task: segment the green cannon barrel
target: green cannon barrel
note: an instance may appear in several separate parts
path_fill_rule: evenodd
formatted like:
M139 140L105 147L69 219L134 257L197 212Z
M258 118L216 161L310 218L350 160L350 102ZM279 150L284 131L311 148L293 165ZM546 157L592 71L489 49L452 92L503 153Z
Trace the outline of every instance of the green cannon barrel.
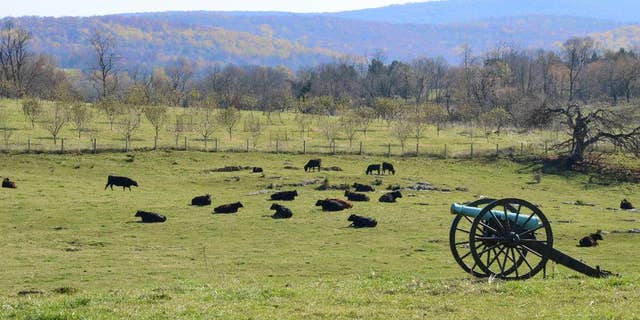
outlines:
M511 222L517 221L517 224L521 225L525 224L524 227L528 229L531 229L541 225L541 221L536 217L531 217L527 214L519 214L511 212L507 212L506 216L508 217ZM478 216L482 210L482 208L467 206L455 203L453 203L450 210L452 214L462 215L474 218ZM505 220L505 212L496 210L491 210L492 213L501 221ZM492 218L491 214L488 211L485 215L485 220L488 220Z

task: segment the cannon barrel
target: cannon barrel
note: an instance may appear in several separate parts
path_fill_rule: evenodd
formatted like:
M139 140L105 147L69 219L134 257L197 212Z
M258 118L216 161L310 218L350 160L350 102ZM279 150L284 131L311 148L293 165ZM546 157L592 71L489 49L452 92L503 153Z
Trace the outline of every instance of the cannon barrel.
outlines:
M534 228L542 224L542 222L536 217L531 217L528 215L521 215L517 213L507 212L506 215L509 219L509 221L513 222L517 221L517 224L521 227L529 229ZM476 207L462 205L457 203L453 203L450 210L452 214L462 215L474 218L478 216L483 209ZM491 213L496 216L499 220L504 221L505 219L505 213L502 211L494 210L490 210L490 212L485 213L485 220L491 219Z

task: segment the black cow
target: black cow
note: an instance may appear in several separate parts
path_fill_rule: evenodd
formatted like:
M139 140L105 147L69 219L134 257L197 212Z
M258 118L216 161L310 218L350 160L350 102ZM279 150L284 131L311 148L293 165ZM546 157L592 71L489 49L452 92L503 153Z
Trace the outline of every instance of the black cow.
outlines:
M620 209L627 210L634 209L634 207L631 202L630 203L627 199L623 199L620 204Z
M310 159L304 167L305 172L309 171L309 172L313 171L314 168L317 168L318 171L320 171L321 165L321 159Z
M206 194L206 195L194 197L191 202L192 205L197 206L206 206L211 205L212 202L210 194Z
M138 187L138 183L135 181L127 177L113 176L109 175L107 183L105 187L106 191L107 187L111 187L111 190L113 190L113 185L118 186L122 186L123 188L123 192L127 186L131 192L131 186L135 186Z
M263 171L264 170L260 167L253 167L252 170L253 173L262 173Z
M161 223L166 221L166 217L162 215L157 213L149 212L138 210L135 215L135 217L141 217L143 223L154 223L159 222Z
M357 192L372 192L376 190L371 186L358 183L354 183L353 186Z
M17 188L16 184L8 178L4 178L2 182L2 188Z
M290 209L278 204L274 203L270 208L272 210L276 210L276 211L271 217L274 219L287 219L292 217L292 212Z
M239 202L234 202L236 203L226 204L222 205L215 208L214 209L214 213L225 213L223 214L230 213L235 213L239 210L238 209L243 207L243 205Z
M579 242L579 247L591 247L596 246L598 245L597 240L603 240L603 239L601 234L599 230L598 232L590 234L591 235L582 238Z
M380 175L380 172L381 168L380 164L372 164L368 166L366 170L366 175L373 174L373 171L377 171L377 174Z
M347 202L345 201L339 201L339 199L325 199L323 200L319 200L316 202L316 206L321 206L323 211L341 211L349 208L352 206L347 206L342 202Z
M383 162L382 165L382 172L383 174L387 171L394 175L395 175L395 170L392 164L391 163Z
M402 198L402 193L401 195L400 191L392 191L394 192L390 192L383 195L379 198L379 202L386 202L391 203L396 202L397 197L398 198Z
M377 226L377 221L374 219L367 217L366 217L353 214L348 217L348 221L352 222L350 226L354 228L363 228L367 227L372 228Z
M295 191L285 191L277 192L271 195L271 200L290 201L296 200L295 199L295 197L298 196L297 190L293 190Z
M355 193L348 191L350 190L345 190L344 196L345 195L349 201L370 201L370 199L367 195L359 193Z

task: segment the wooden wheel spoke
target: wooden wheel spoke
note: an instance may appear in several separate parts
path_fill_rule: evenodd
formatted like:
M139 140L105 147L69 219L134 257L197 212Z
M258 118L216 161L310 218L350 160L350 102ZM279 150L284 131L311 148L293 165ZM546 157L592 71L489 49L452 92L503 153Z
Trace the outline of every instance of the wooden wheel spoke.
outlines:
M526 234L530 234L536 231L545 227L544 224L542 224L530 229L525 231L519 234L517 234L521 237Z

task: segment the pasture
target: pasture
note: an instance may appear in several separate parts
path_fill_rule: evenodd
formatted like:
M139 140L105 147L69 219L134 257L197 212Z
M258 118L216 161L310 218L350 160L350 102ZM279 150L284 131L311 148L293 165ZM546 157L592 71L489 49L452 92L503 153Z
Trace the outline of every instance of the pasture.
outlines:
M430 319L637 318L640 314L640 281L638 241L640 234L608 233L596 248L577 248L578 239L596 230L627 230L640 227L640 213L614 211L623 197L640 204L640 193L636 184L622 183L605 186L591 183L583 174L543 175L540 184L533 182L531 167L506 160L471 160L350 156L321 156L324 167L337 166L345 170L305 173L302 167L313 155L158 151L133 154L133 162L122 152L93 155L0 154L0 177L11 177L18 189L0 189L0 237L2 244L0 263L0 319ZM540 206L551 222L556 248L593 266L597 265L622 275L605 279L592 279L550 262L547 267L548 279L540 274L531 280L512 282L473 278L462 271L450 254L448 237L451 220L450 203L474 200L474 195L523 198ZM323 212L313 204L319 199L345 196L341 190L315 191L325 177L332 184L381 181L370 202L356 202L353 209L340 212ZM467 187L468 191L405 191L396 204L376 202L388 185L407 186L423 181L445 188ZM292 219L272 220L268 193L278 189L299 191L295 201L281 203L293 210ZM108 174L132 177L140 184L140 188L104 190ZM364 176L367 164L391 161L398 172L393 176ZM352 212L377 219L378 227L370 229L349 229L347 218ZM168 216L163 224L137 224L135 210L148 210ZM211 215L211 209L217 205L239 201L245 205L236 215ZM230 165L259 166L265 169L264 176L247 170L227 173L210 170ZM191 197L211 193L214 205L207 207L190 207ZM303 186L292 186L315 179L319 182ZM574 202L595 204L588 207Z

